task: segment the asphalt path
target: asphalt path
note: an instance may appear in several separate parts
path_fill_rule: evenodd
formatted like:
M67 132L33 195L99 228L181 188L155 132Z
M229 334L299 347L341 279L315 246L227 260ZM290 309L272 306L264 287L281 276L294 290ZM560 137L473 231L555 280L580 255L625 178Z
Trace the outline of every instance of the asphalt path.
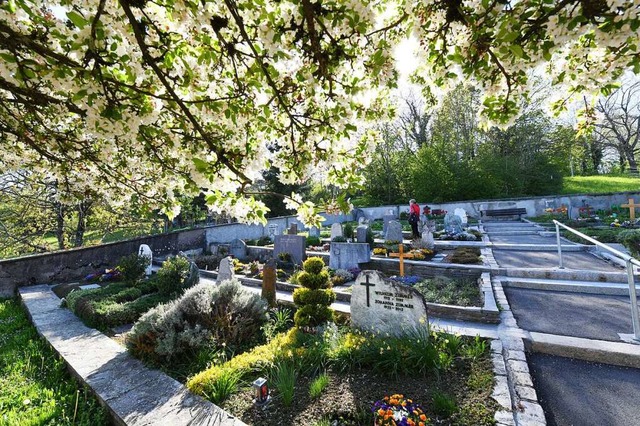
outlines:
M601 340L620 341L618 333L633 333L631 318L631 304L628 296L615 296L584 294L568 292L558 292L513 288L504 288L510 306L520 328L530 331ZM637 422L640 426L640 417Z
M625 426L640 425L640 370L636 369L600 364L543 354L528 354L531 373L541 406L545 411L548 426Z

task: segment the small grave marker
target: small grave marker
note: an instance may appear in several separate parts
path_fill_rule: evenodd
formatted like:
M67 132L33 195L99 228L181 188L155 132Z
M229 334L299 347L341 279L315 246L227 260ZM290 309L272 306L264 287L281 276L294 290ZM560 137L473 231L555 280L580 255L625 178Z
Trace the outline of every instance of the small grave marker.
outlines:
M297 235L298 231L297 225L296 223L292 223L289 228L287 233L290 235Z
M640 204L635 204L634 199L629 197L628 204L621 204L621 207L629 208L630 212L630 217L631 221L635 220L635 210L636 208L640 208Z
M240 260L244 260L247 255L247 250L246 245L244 241L239 239L234 239L230 244L230 250L229 254L236 258Z
M343 229L341 224L339 223L334 223L331 227L331 232L330 237L332 241L335 237L343 237Z
M218 269L218 274L216 280L216 284L219 284L227 280L233 279L235 276L233 264L233 259L230 257L224 257L220 262Z
M396 220L393 220L388 223L387 228L385 235L385 240L390 241L403 242L403 237L402 226L400 222Z
M410 253L404 253L403 250L403 244L399 244L399 253L392 253L388 255L391 257L395 257L399 258L399 272L401 277L405 276L404 275L404 259L413 259L414 255Z
M149 246L145 244L141 244L139 248L139 250L138 254L140 257L144 257L148 258L148 264L145 270L145 274L147 277L151 276L152 272L152 256L153 258L152 252Z

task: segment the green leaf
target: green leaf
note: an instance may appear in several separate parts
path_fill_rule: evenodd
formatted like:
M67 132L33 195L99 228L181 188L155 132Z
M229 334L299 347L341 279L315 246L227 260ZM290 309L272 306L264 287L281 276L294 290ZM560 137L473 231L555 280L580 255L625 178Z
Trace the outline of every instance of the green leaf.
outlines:
M192 160L196 168L199 172L203 173L207 170L208 166L208 163L198 158L193 158Z
M83 29L85 25L86 26L87 22L85 18L83 17L78 13L74 11L69 11L71 12L67 12L67 17L74 25L80 29Z
M510 43L514 41L518 38L520 34L518 32L514 31L515 32L508 33L503 39L505 42Z
M509 46L509 48L514 55L519 58L523 58L524 54L524 52L522 48L518 45L514 45L516 44Z

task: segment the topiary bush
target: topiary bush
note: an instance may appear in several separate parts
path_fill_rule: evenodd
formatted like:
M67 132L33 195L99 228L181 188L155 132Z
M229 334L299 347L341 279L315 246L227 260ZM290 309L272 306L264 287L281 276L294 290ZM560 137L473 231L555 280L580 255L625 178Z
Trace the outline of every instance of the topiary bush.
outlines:
M136 253L131 253L130 255L124 256L118 262L117 268L120 272L121 277L124 282L130 285L134 284L143 277L146 269L149 264L150 259L145 256L140 256Z
M169 294L180 293L191 284L194 284L197 280L192 274L191 266L189 260L180 256L172 257L166 260L156 275L156 279L159 292L163 294Z
M331 283L329 274L324 268L324 261L318 257L312 257L303 262L303 272L299 274L298 281L302 287L295 290L293 294L294 303L299 308L294 316L294 322L296 326L304 330L314 328L327 322L333 322L333 312L329 307L335 300L335 294L331 288Z
M198 285L186 291L180 299L157 307L148 312L140 318L126 338L126 346L134 355L144 360L156 363L166 363L189 354L193 355L204 348L211 345L240 346L260 335L262 325L266 322L267 304L258 295L246 290L235 279L226 281L217 286L206 284Z

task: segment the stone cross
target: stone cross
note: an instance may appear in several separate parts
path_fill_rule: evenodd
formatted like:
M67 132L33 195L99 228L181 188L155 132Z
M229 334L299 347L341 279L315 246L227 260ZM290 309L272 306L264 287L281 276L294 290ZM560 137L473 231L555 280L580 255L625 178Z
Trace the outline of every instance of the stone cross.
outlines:
M629 198L628 203L629 204L622 204L621 207L625 207L629 208L630 212L630 217L631 221L635 220L635 210L636 208L640 208L640 204L635 204L633 198Z

